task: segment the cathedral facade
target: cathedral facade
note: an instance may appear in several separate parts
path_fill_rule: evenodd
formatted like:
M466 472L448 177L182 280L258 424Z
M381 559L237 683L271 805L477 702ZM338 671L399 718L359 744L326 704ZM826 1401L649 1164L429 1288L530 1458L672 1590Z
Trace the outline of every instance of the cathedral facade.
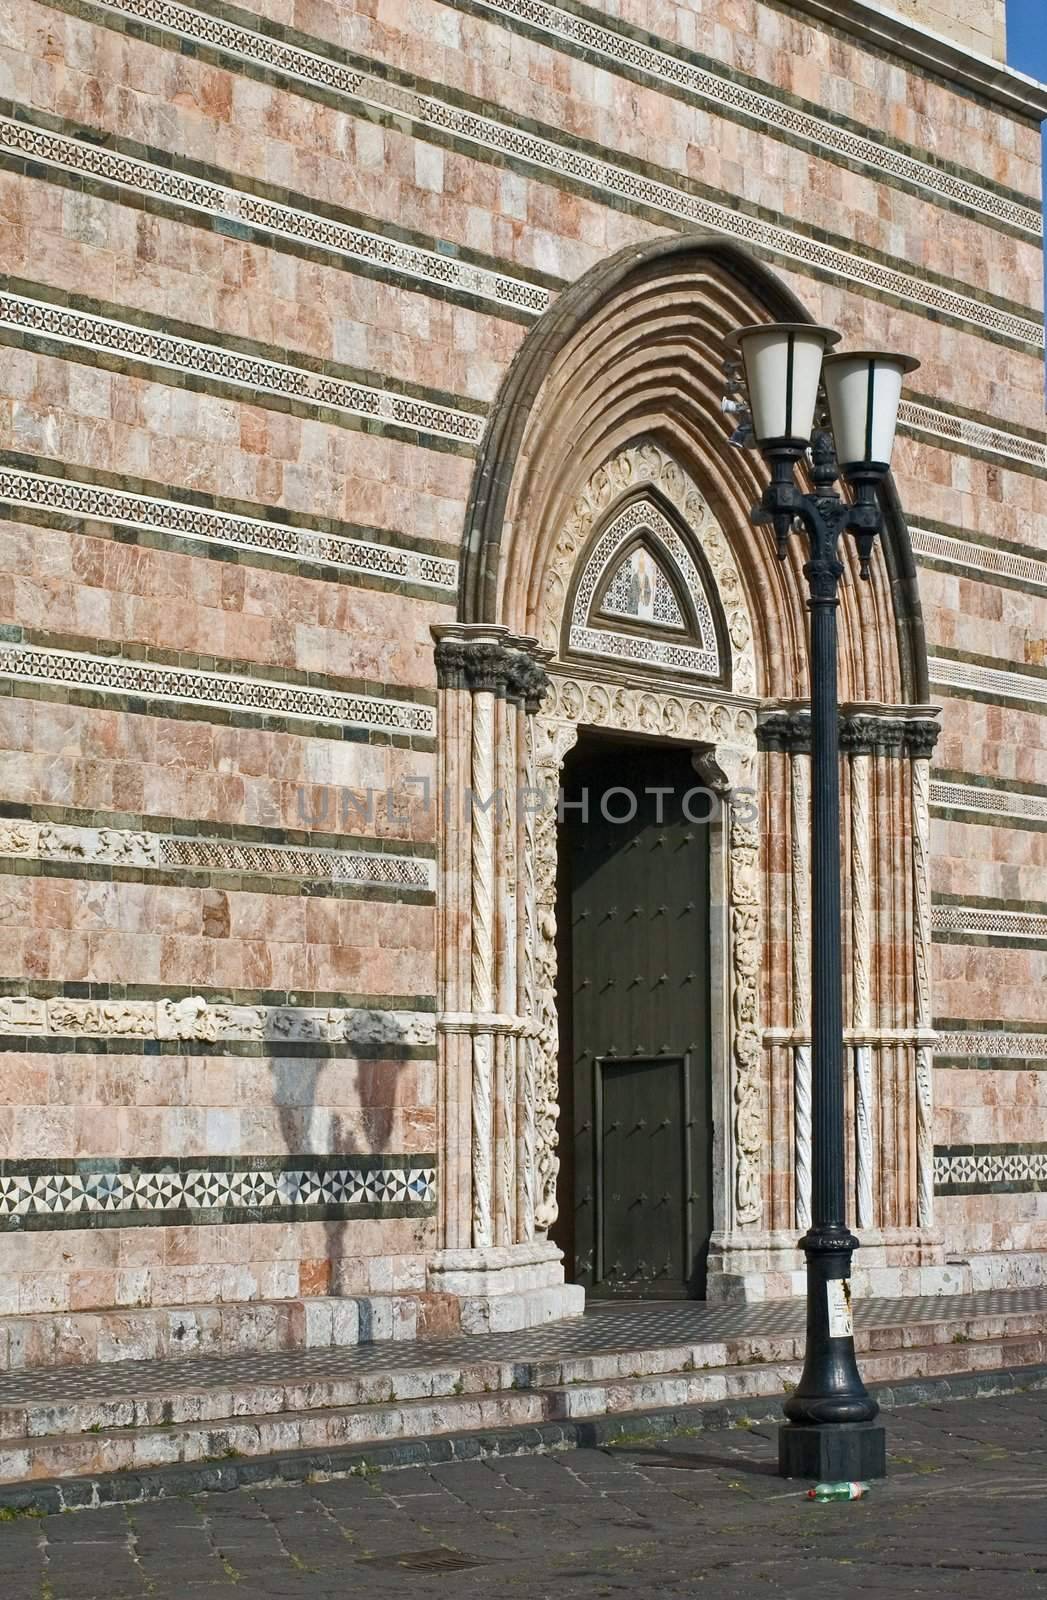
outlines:
M799 1290L811 1187L810 692L803 556L749 519L767 475L725 408L733 330L766 320L828 324L852 347L914 355L869 583L848 550L839 619L847 1170L860 1293L937 1294L1047 1282L1047 474L1039 124L1047 91L1004 66L1003 0L620 0L252 0L3 0L0 159L4 208L0 769L0 1366L268 1342L313 1344L526 1326L579 1313L587 1295L774 1299Z

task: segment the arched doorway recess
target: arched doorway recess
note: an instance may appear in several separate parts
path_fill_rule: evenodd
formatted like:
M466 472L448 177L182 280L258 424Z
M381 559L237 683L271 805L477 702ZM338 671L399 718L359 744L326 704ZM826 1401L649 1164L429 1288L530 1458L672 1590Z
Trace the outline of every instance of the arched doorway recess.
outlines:
M679 237L623 252L569 289L522 345L490 421L469 507L458 624L437 630L441 768L440 1025L443 1249L430 1265L430 1285L467 1297L473 1326L519 1326L581 1309L547 1235L556 1215L558 1089L556 967L557 789L564 757L584 727L681 743L720 802L710 847L710 1010L715 1126L709 1296L762 1297L793 1292L801 1276L795 1240L807 1217L810 1174L807 639L799 556L780 564L746 514L761 491L760 463L731 449L720 405L725 338L735 325L808 313L764 266L722 240ZM927 778L935 735L914 566L903 517L888 485L888 527L858 609L851 555L840 616L845 818L850 1161L864 1269L896 1274L942 1261L932 1214Z

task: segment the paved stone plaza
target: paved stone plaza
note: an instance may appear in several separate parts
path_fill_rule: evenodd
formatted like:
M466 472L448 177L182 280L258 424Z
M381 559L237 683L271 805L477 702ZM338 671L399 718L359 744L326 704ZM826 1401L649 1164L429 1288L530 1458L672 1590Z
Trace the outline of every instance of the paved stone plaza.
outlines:
M286 1600L339 1600L362 1593L535 1600L547 1596L758 1596L835 1597L859 1591L884 1596L983 1597L990 1582L994 1600L1047 1595L1047 1392L902 1409L888 1417L891 1476L859 1503L819 1506L776 1476L774 1428L762 1425L658 1443L410 1469L303 1486L226 1493L7 1522L0 1526L0 1591L6 1600L199 1600L235 1594Z

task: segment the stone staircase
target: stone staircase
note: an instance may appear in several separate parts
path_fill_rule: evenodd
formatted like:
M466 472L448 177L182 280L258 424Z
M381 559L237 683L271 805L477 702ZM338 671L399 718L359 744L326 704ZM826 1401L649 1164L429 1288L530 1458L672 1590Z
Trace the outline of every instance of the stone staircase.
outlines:
M88 1366L281 1351L352 1347L377 1342L414 1341L458 1332L459 1302L451 1295L405 1293L351 1297L320 1297L198 1305L138 1307L0 1317L0 1383L5 1373L27 1369Z
M613 1415L618 1416L782 1394L800 1378L805 1307L796 1300L752 1306L681 1304L592 1307L582 1319L515 1334L289 1349L175 1359L29 1368L0 1374L0 1504L13 1503L9 1491L20 1482L151 1472L175 1464L204 1464L302 1452L304 1457L341 1449ZM1047 1363L1047 1289L858 1303L856 1337L865 1381L884 1384ZM105 1492L120 1499L118 1479Z

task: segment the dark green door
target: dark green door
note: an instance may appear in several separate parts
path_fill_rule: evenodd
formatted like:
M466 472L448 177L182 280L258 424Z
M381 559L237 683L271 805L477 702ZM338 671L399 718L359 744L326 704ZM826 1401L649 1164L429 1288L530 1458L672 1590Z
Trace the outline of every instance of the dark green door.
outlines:
M562 1226L559 1234L575 1279L597 1294L632 1296L703 1294L711 1214L712 1129L709 1061L708 844L712 798L702 790L686 751L675 747L597 743L579 744L565 770L561 843L560 947Z

